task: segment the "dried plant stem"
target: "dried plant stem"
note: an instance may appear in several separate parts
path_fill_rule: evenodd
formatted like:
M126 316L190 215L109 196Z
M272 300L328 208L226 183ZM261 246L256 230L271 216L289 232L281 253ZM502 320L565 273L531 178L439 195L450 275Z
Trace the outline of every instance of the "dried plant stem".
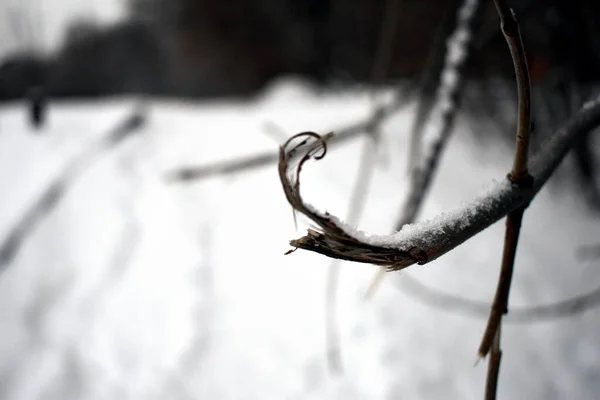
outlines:
M495 297L493 301L492 308L484 335L478 351L479 357L485 357L491 348L495 335L499 328L502 317L507 311L507 306L514 267L514 263L524 208L521 207L507 216L504 245L501 268Z
M404 230L392 235L371 235L346 224L334 215L321 212L316 208L305 203L300 192L299 176L302 165L311 159L318 160L323 158L330 135L321 136L312 132L299 133L282 145L280 149L279 176L285 196L292 207L312 220L318 228L308 230L305 236L289 241L292 247L315 252L333 258L384 266L394 270L400 270L417 263L424 265L444 255L513 211L530 203L541 189L579 138L600 126L600 98L588 103L563 127L556 132L541 148L532 159L531 172L536 178L529 188L506 182L499 182L475 199L433 221L424 221L413 224L409 230ZM291 142L302 138L306 139L297 145Z
M531 186L533 178L529 175L528 166L528 155L531 132L531 94L529 74L525 52L518 23L514 13L504 0L495 0L496 8L501 20L501 28L507 42L512 57L517 80L518 100L517 138L514 162L509 178L511 182L521 186ZM479 356L484 358L491 349L486 386L485 398L490 400L496 398L501 356L500 342L501 332L500 326L503 315L508 312L508 302L513 274L516 252L523 215L528 203L513 211L507 216L504 246L500 274L496 291L489 318L478 352Z
M494 336L493 344L488 362L488 367L485 390L485 400L495 400L497 393L498 382L500 367L502 355L502 351L500 347L500 342L501 328L499 327Z

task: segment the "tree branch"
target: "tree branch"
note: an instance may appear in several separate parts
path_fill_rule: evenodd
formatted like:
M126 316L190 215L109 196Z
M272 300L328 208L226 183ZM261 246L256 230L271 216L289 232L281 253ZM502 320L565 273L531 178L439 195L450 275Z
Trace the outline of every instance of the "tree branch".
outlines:
M182 167L169 172L165 176L165 180L175 183L183 183L205 179L215 176L263 168L278 161L279 157L277 152L267 151L263 153L240 158L240 157L211 164L202 166L196 166ZM376 108L367 120L358 122L347 126L337 130L337 135L329 140L329 144L334 144L341 143L365 133L372 131L373 127L379 125L406 105L408 101L408 97L398 93L394 101L389 104Z
M521 187L530 187L533 179L528 173L528 155L531 132L531 94L529 73L525 51L518 23L514 12L504 0L494 0L496 8L501 20L501 29L509 47L514 66L517 84L518 100L517 135L515 156L512 169L508 177L511 182ZM478 352L480 357L485 357L491 349L491 355L489 360L485 399L496 399L498 377L502 352L500 348L502 316L508 312L508 302L514 269L514 264L523 215L528 202L509 213L506 222L506 229L501 267L497 288L489 318Z
M445 254L518 208L530 203L578 139L600 125L600 98L588 103L562 128L557 131L532 159L530 173L536 178L530 187L522 186L503 180L493 185L491 189L463 207L430 220L404 226L402 230L392 235L371 235L353 228L329 213L322 213L303 201L300 192L299 173L303 164L311 158L321 159L324 154L314 155L317 150L324 150L329 136L323 137L313 133L297 134L280 148L279 176L287 199L294 209L304 214L319 226L320 231L309 229L306 236L290 241L291 246L323 254L329 257L384 266L392 270L400 270L416 263L423 264L430 262ZM292 140L311 135L299 145L291 145ZM295 168L291 163L298 158L298 153L303 154Z

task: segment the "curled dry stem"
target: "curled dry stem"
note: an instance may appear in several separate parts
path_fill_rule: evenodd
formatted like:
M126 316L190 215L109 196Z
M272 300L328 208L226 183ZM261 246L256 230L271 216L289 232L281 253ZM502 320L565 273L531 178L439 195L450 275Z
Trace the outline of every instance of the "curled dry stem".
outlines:
M394 269L398 266L409 265L426 260L407 251L368 244L346 232L337 218L332 216L328 213L321 213L303 201L300 191L300 173L304 164L311 159L320 160L326 155L327 149L326 143L333 133L321 136L313 132L302 132L292 137L280 148L279 169L279 176L287 199L293 209L305 215L318 225L322 232L312 229L308 229L307 235L301 238L289 242L295 248L309 249L335 259L368 263L384 266ZM297 144L292 143L299 138L304 139ZM294 162L297 157L298 162Z
M332 258L384 266L391 270L400 270L416 263L423 264L433 261L455 248L510 213L529 204L580 137L600 125L600 99L588 103L563 128L559 129L532 159L530 169L535 178L531 186L512 183L507 180L498 183L479 197L457 209L433 219L406 226L400 231L391 235L372 235L354 229L328 213L322 213L304 202L300 193L299 173L304 163L312 158L321 159L324 155L331 134L322 137L314 132L297 134L280 148L279 161L279 175L287 199L292 207L316 223L317 229L309 229L306 236L290 241L291 246L319 253ZM303 139L300 144L293 144L297 139Z

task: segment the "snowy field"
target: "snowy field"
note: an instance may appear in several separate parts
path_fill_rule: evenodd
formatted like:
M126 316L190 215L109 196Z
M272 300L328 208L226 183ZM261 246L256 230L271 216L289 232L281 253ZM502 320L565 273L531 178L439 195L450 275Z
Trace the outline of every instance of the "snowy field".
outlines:
M302 219L297 232L274 166L182 184L165 181L166 173L185 165L198 165L276 149L281 138L265 125L274 122L288 135L309 129L322 133L365 117L371 111L370 97L360 93L319 94L304 85L288 82L275 85L254 102L190 103L155 101L147 103L148 121L137 133L105 151L89 152L137 107L136 99L51 104L48 127L37 133L28 127L23 103L0 108L0 246L52 181L72 165L80 166L59 204L43 217L0 273L0 399L481 399L487 363L474 364L485 320L425 306L403 290L404 274L449 293L488 303L493 296L500 260L504 227L501 221L439 260L389 276L373 299L365 302L364 294L376 266L343 263L337 307L344 371L332 376L326 368L324 322L325 280L330 259L301 250L284 257L288 240L302 235L307 225ZM566 179L546 186L525 214L511 298L511 306L547 304L600 286L599 261L580 261L576 255L579 246L600 242L600 217L588 211L573 184ZM499 397L509 399L596 399L600 390L600 310L595 309L576 316L548 321L505 325ZM454 208L480 193L490 181L503 179L512 164L511 148L492 140L484 141L462 120L450 142L421 217L426 218ZM407 185L406 153L412 106L385 123L361 228L387 234L395 224ZM332 147L323 162L306 164L302 190L309 202L335 214L345 216L365 139L360 137ZM569 178L568 160L560 173Z

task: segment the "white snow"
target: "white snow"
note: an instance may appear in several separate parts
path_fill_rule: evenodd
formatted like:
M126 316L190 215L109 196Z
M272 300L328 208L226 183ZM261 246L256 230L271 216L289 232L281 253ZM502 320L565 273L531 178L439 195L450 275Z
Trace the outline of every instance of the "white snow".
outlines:
M276 148L279 144L263 131L265 121L272 121L290 134L307 130L323 133L369 114L370 96L351 92L322 95L296 85L291 92L284 81L255 103L206 103L152 102L148 123L140 136L133 137L111 152L97 156L57 208L35 230L10 266L0 276L0 398L9 400L41 398L72 399L295 399L482 398L486 363L472 366L485 322L429 308L402 294L402 274L393 274L370 303L362 299L376 266L344 262L338 301L344 375L329 377L325 366L324 313L325 279L329 258L299 250L287 257L288 240L300 236L306 225L294 232L292 215L279 183L276 166L183 185L165 183L162 175L178 166L207 163ZM125 117L136 102L131 98L81 104L58 103L51 107L49 127L37 135L25 125L24 104L0 108L0 242L52 177ZM511 299L512 305L533 305L562 299L600 284L596 261L579 261L575 256L578 246L596 243L600 235L600 218L587 210L569 182L543 190L525 214ZM508 325L503 332L504 355L500 380L500 398L565 398L594 399L600 388L600 311L594 310L572 318L531 325ZM495 178L506 176L512 157L501 145L478 147L458 129L456 140L451 142L422 213L425 220L457 208L476 197ZM403 272L448 292L488 302L493 294L502 247L503 224L497 224L433 263ZM305 165L302 196L321 210L344 216L364 137L331 147L325 159ZM391 231L407 185L402 156L391 154L387 167L375 170L360 229L383 234ZM385 125L381 144L390 148L406 145L408 138L399 134L412 116L403 112Z

